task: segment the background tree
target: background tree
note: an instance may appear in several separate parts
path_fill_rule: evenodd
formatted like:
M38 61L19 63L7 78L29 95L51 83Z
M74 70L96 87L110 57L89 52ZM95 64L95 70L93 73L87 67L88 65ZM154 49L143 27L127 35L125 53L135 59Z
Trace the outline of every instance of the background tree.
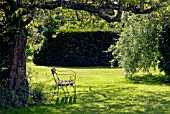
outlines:
M48 9L52 10L56 8L61 6L65 7L69 9L79 10L83 10L92 13L98 14L100 17L108 22L117 22L121 21L123 11L131 11L135 13L149 13L153 11L158 9L167 4L163 4L169 2L169 0L164 0L164 2L159 1L153 2L142 0L125 1L123 0L100 0L102 1L94 0L69 0L71 1L65 0L49 1L41 0L43 1L33 0L0 0L0 15L1 13L0 22L0 44L1 48L0 49L1 53L0 70L1 78L5 82L0 86L5 86L9 91L9 93L1 94L1 97L5 96L9 100L8 104L12 107L16 107L23 106L27 105L28 99L29 88L26 75L26 60L25 51L28 32L27 33L26 26L33 20L34 16L37 9ZM151 3L151 5L147 5Z
M132 15L128 17L128 20L126 16L123 23L123 21L122 20L122 24L124 27L121 33L120 32L120 37L116 45L114 47L113 45L108 49L110 50L108 51L113 50L113 54L116 56L119 61L119 64L125 69L125 73L127 77L132 77L133 74L141 70L145 72L149 73L150 68L152 67L155 69L159 66L160 71L164 71L168 76L169 74L169 47L169 36L168 38L169 32L169 16L170 18L169 11L169 6L160 9L157 11L147 15L137 15L129 14Z
M158 15L161 17L159 21L158 19L159 23L160 28L161 26L161 30L159 32L159 49L158 47L161 57L160 55L159 62L160 60L159 65L159 67L160 71L164 71L166 75L168 75L170 78L170 51L169 53L170 48L169 43L170 45L170 6L166 8L162 8L164 9L160 10L160 14ZM156 15L155 13L155 18L156 16L157 18L158 14Z
M119 65L123 67L125 70L125 75L128 77L130 77L135 73L141 70L144 72L149 72L149 70L152 66L155 70L156 69L158 61L159 54L158 49L158 34L156 34L157 31L150 22L149 20L149 16L147 15L131 15L133 16L129 17L128 23L125 24L122 32L121 33L116 45L112 45L109 49L114 50L113 53L117 58L119 61Z
M161 32L159 39L159 50L161 55L162 55L159 60L160 60L159 66L160 70L165 72L165 74L170 76L170 51L169 53L170 45L169 47L170 41L170 36L169 38L170 34L170 27L166 25L167 26L164 26Z

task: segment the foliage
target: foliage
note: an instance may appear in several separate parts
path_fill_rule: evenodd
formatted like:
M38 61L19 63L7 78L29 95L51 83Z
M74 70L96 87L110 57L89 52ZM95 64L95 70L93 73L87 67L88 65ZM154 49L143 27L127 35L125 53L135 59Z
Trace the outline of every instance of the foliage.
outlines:
M169 16L170 18L170 5L169 7L161 9L160 11L161 13L160 12L160 17L161 17L159 21L160 21L160 26L163 28L160 30L159 41L159 51L161 55L162 56L158 59L160 60L159 64L159 68L160 70L165 72L166 74L170 76L170 51L169 53L170 47L169 48L170 40L170 36L169 38L170 32L170 24L169 26L170 21Z
M46 96L43 90L44 88L44 84L42 83L38 82L35 84L29 85L33 88L30 89L31 93L30 98L30 103L33 104L40 104L41 102L41 104L44 103L45 103L46 97Z
M170 45L169 47L170 41L170 27L168 26L164 26L160 34L159 39L159 49L161 56L162 57L158 60L160 60L159 65L160 70L163 71L168 75L170 75L170 53L169 49L170 51Z
M123 26L125 26L122 31L120 36L121 36L115 47L113 45L108 49L110 50L114 50L112 54L115 54L119 60L120 65L124 68L125 68L126 76L130 77L135 73L141 70L149 73L149 70L151 67L156 68L158 64L159 65L159 69L169 75L169 58L168 60L169 55L168 51L169 43L168 41L169 37L168 38L169 31L168 26L169 28L169 7L165 7L156 12L154 12L148 15L133 15L130 17L125 17L123 24Z
M0 109L5 109L14 108L18 108L23 106L27 106L28 105L27 100L27 91L24 90L24 88L19 88L23 91L19 91L15 90L17 91L11 90L9 90L6 84L4 79L0 81Z
M47 65L76 66L106 66L110 65L109 61L113 58L111 54L112 53L107 53L105 52L111 43L114 43L114 40L118 37L117 34L111 31L95 31L91 32L60 32L57 36L56 38L52 38L52 33L54 32L46 32L44 33L47 38L42 46L40 51L35 51L34 56L33 62L38 65Z
M45 84L40 81L42 80L33 81L36 79L33 79L38 77L34 74L36 73L37 75L38 73L30 67L27 67L27 73L28 81L30 89L29 96L30 99L29 100L30 105L35 104L40 104L45 103L46 97L45 93L44 92Z
M150 67L156 68L158 60L159 55L158 48L158 38L155 30L152 24L150 24L149 20L147 15L132 15L129 19L127 24L123 29L123 30L120 35L120 37L117 42L115 46L114 45L110 46L109 51L113 50L113 55L116 55L120 65L121 66L125 69L125 74L127 77L131 77L132 75L140 70L141 70L144 72L149 72Z
M28 57L33 55L34 50L38 49L42 44L45 38L43 35L43 33L45 30L43 26L42 26L44 22L44 20L45 22L50 14L50 11L46 10L38 9L35 11L35 15L33 16L34 18L32 20L26 27L28 34L27 38L26 51L26 55L28 60Z
M34 81L32 79L36 77L32 75L36 72L32 70L32 69L28 67L27 74L27 76L29 83L30 90L28 92L24 87L22 88L18 88L23 91L13 90L9 90L6 81L7 81L6 78L2 77L0 77L0 110L3 109L22 108L20 107L26 106L30 106L34 104L40 104L44 103L46 98L45 94L43 90L44 90L44 85L40 80L36 80L36 83L30 83ZM31 98L27 101L27 97ZM19 102L22 101L24 102ZM25 104L22 104L23 103Z
M112 30L117 31L115 30L119 28L115 26L119 26L119 23L109 23L102 19L97 15L96 14L92 14L88 12L81 10L80 11L78 10L66 9L62 7L63 8L59 8L55 9L56 13L54 16L57 20L61 19L61 23L63 23L63 24L59 29L59 31L77 31L81 30L92 31L95 29L99 30L103 30L107 31L108 30Z
M36 81L36 83L30 83L31 82L33 77L33 73L35 73L32 69L28 68L27 72L27 76L29 80L30 86L30 90L28 91L23 88L21 88L19 89L23 91L16 91L18 90L14 91L12 89L12 91L8 89L8 86L6 82L7 81L6 78L0 77L0 110L3 109L22 108L20 107L26 106L30 106L34 104L40 103L44 103L45 99L45 95L43 91L44 86L45 85L40 82ZM27 101L28 94L29 94L29 98L30 98L28 102L20 102L21 100L24 101L23 100ZM22 104L23 103L25 104Z
M28 61L28 57L33 55L33 49L31 49L31 45L29 44L27 44L26 47L26 56Z

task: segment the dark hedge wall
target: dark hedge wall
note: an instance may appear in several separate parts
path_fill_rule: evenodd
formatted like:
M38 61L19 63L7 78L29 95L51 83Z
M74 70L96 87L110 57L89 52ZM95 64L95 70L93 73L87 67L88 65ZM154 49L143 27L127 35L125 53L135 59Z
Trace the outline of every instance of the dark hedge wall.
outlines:
M159 51L162 57L159 58L160 61L158 66L160 70L160 71L164 71L166 75L168 75L170 78L170 27L165 24L167 26L164 26L160 34L159 39Z
M114 38L115 39L118 38L118 34L108 31L100 32L102 31L98 31L94 32L65 32L58 34L56 38L47 38L47 39L42 47L40 51L35 51L34 53L34 57L33 62L38 65L42 65L59 66L110 66L110 65L109 61L114 58L113 57L111 53L105 53L102 51L106 51L109 46L115 42ZM45 34L45 36L49 36L49 34Z

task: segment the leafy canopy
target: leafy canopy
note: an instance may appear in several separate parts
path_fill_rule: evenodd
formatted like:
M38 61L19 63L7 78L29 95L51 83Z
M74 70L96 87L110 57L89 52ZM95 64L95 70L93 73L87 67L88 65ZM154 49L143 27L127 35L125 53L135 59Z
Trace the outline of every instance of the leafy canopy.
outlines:
M113 50L113 55L117 56L117 60L119 61L119 65L123 67L125 70L125 74L127 77L131 77L132 75L140 70L144 71L145 72L149 72L150 67L156 68L158 60L159 55L158 48L158 39L155 28L153 26L149 21L149 15L132 15L131 17L130 15L128 22L123 29L124 30L120 33L120 37L117 42L115 46L114 45L110 46L109 51Z

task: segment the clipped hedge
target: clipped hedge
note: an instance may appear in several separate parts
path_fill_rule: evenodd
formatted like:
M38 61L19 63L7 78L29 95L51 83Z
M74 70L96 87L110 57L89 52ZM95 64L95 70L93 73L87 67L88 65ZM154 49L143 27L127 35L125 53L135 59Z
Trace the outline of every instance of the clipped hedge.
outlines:
M170 27L166 25L167 26L164 26L159 36L159 48L158 48L161 55L161 57L159 58L159 62L160 61L158 66L160 70L160 71L164 71L166 75L168 75L170 78Z
M33 62L37 65L41 65L60 66L110 66L110 65L109 61L114 58L113 57L111 53L102 52L107 50L109 46L115 42L114 38L115 39L118 38L118 34L115 33L110 31L95 31L93 32L62 32L58 34L56 38L47 38L41 48L41 50L34 52L34 57ZM44 34L49 37L49 34Z

